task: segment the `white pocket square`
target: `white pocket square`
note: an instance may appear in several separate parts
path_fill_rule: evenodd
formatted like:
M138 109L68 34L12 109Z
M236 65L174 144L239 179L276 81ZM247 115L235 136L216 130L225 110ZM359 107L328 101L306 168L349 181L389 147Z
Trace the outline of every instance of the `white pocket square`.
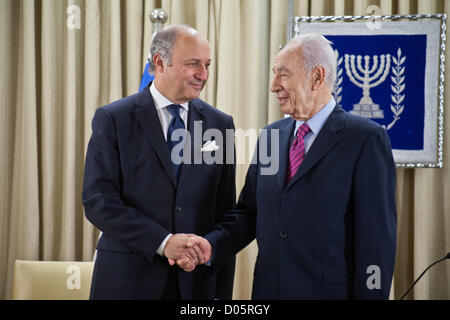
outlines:
M203 147L201 148L201 152L210 152L215 151L219 149L219 146L217 145L215 140L211 140L213 141L208 141L204 143Z

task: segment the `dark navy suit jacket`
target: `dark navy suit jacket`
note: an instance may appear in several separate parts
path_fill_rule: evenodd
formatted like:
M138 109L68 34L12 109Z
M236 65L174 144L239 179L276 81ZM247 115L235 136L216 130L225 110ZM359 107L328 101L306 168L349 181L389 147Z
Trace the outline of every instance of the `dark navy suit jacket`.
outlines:
M214 231L206 236L213 246L213 265L219 266L226 256L237 252L256 237L259 251L255 265L252 298L257 299L386 299L389 295L395 260L396 244L395 166L388 136L384 129L374 122L347 113L341 107L336 106L319 133L289 185L285 186L287 160L295 121L291 118L282 119L268 126L267 130L279 130L279 151L280 167L277 175L261 175L261 169L271 164L262 165L260 161L250 166L236 209L228 213ZM269 133L269 151L274 142Z
M203 235L210 231L227 210L235 206L235 164L194 164L194 153L201 159L202 133L209 128L217 129L225 136L225 130L234 128L232 118L198 99L190 101L187 128L193 138L194 120L203 131L183 148L186 155L191 150L191 164L182 164L178 183L174 173L167 146L151 94L148 88L138 93L97 109L92 122L92 134L86 155L83 192L83 202L87 219L103 232L97 246L98 252L92 280L91 299L161 299L170 268L177 268L181 299L231 299L234 275L234 257L228 260L224 268L215 271L203 266L190 273L185 272L177 267L170 267L166 259L155 252L169 233L192 233ZM227 147L218 140L225 160Z

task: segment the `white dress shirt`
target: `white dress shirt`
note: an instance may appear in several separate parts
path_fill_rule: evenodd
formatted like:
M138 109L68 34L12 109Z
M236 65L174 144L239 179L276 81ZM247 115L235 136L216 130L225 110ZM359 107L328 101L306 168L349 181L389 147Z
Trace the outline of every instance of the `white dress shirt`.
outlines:
M167 133L170 122L172 118L172 115L168 109L167 106L171 105L176 103L172 102L162 94L160 92L156 87L154 82L150 85L150 90L156 109L162 128L164 136L167 142ZM183 108L180 109L180 116L184 123L187 129L188 112L189 108L189 101L179 105Z
M167 135L169 124L172 119L172 115L168 109L167 106L174 104L159 91L156 87L155 82L152 82L150 88L150 92L152 96L161 125L166 142L167 140ZM187 102L179 105L181 106L180 112L180 116L184 123L187 129L188 112L189 106L189 102ZM163 241L157 250L157 253L163 257L163 250L167 242L172 234L170 233Z

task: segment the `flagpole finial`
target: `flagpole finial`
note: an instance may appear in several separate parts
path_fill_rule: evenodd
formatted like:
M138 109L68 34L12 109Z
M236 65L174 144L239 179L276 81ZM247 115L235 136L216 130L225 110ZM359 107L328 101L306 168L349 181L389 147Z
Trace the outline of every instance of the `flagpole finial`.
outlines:
M160 8L156 8L150 13L149 17L151 21L153 24L153 28L152 41L157 32L158 33L162 28L163 24L167 21L168 17L168 15L166 11Z
M156 8L149 14L149 18L151 21L153 25L153 31L151 39L151 43L152 42L156 34L161 30L163 25L168 19L168 15L166 11L160 8ZM148 62L151 63L151 53L149 53Z
M166 11L160 8L156 8L150 13L149 17L151 21L153 24L162 26L167 20L168 19L168 15Z

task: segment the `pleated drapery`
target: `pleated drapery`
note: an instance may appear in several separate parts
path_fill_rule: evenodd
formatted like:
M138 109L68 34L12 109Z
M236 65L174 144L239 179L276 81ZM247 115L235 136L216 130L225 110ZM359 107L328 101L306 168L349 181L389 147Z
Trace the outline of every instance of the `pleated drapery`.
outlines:
M0 289L0 298L10 298L14 260L91 260L99 233L84 217L81 196L85 152L91 132L91 121L96 108L136 92L148 54L153 30L148 15L155 8L163 8L170 15L167 24L181 23L191 25L210 41L212 62L210 77L201 98L234 117L236 127L244 130L261 128L282 117L274 95L268 90L272 79L271 64L281 45L285 44L288 0L87 0L0 0ZM444 150L444 167L440 169L397 169L398 246L392 298L399 298L416 277L432 262L450 251L450 170L448 165L450 144L450 112L445 111ZM424 14L447 13L450 4L449 0L385 0L377 1L355 0L297 0L295 4L295 15L360 15L373 14L367 7L377 5L381 14ZM408 297L416 299L450 299L450 268L448 262L443 262L429 271ZM234 299L246 299L250 297L254 263L258 249L254 242L238 254L234 294ZM237 191L242 188L249 160L237 166ZM446 93L444 109L448 110L448 97ZM447 71L445 82L447 91L449 80Z

